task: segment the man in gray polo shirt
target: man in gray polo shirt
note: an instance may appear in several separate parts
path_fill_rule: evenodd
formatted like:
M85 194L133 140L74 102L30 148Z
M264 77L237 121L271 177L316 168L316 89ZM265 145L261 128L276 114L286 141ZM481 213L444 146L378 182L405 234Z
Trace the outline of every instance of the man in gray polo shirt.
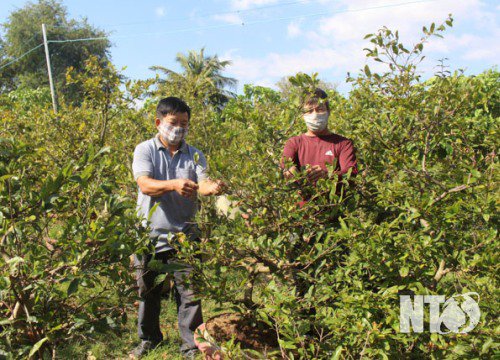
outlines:
M189 241L198 241L198 227L193 221L198 206L197 195L217 195L223 191L224 186L223 182L210 180L207 175L207 167L206 160L202 152L186 143L184 139L187 133L190 117L190 109L186 103L179 98L169 97L158 102L156 114L156 126L159 132L155 137L139 144L134 151L133 172L139 188L137 205L139 213L144 219L142 224L147 225L147 218L154 205L158 204L150 219L150 236L155 244L155 254L140 257L135 255L135 262L140 297L138 323L138 331L141 342L130 355L138 359L159 344L163 339L159 324L161 296L161 284L155 287L155 278L159 274L146 266L153 257L167 264L175 261L175 252L171 246L177 233L184 233ZM183 284L183 279L191 272L190 267L174 272L175 294L178 311L178 323L182 341L181 351L186 358L193 358L196 348L193 337L195 329L203 322L201 304L200 300L195 300L193 291Z

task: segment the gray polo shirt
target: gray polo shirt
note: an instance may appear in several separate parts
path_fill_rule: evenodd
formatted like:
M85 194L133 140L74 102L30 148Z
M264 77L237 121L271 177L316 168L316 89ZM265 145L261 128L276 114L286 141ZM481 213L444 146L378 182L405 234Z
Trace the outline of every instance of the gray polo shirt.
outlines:
M171 156L169 150L160 141L157 134L154 138L144 141L135 147L132 167L135 180L139 177L145 175L157 180L168 180L182 178L189 179L197 183L208 178L207 173L207 166L205 157L201 151L183 141L179 149ZM189 199L180 195L176 191L171 191L160 196L154 197L143 194L138 187L137 209L140 216L144 218L143 225L147 226L147 218L150 211L155 204L160 203L150 218L150 237L156 240L156 253L170 249L169 241L175 233L183 232L191 239L198 237L198 229L193 220L199 206L198 201ZM198 159L194 160L197 153Z

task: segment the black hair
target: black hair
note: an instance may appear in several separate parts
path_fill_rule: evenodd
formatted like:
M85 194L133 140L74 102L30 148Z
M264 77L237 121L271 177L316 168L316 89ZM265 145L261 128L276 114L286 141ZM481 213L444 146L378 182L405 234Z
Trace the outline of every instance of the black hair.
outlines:
M156 114L157 118L161 119L165 116L171 114L184 113L188 113L188 119L190 119L191 111L190 107L182 99L175 97L166 97L168 98L161 99L158 104L156 110Z
M320 88L315 88L312 92L307 94L304 99L303 104L303 106L308 105L314 105L320 103L320 102L325 104L327 108L328 111L330 111L330 108L328 100L328 96L326 92Z

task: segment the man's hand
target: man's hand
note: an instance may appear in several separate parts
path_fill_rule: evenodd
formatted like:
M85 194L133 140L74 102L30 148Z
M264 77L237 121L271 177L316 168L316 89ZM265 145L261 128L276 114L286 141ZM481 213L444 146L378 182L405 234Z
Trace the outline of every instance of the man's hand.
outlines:
M213 195L219 195L226 191L227 187L227 183L226 185L222 180L214 180L216 181L212 181L212 187L211 191Z
M294 176L298 174L298 170L296 166L293 166L288 169L285 169L283 172L284 175L286 179L290 179L294 177Z
M219 195L226 191L227 187L227 186L223 181L219 180L205 180L200 183L200 194L203 195Z
M194 198L196 196L199 186L194 181L187 179L176 179L172 181L174 181L173 188L178 194L184 197L190 198Z
M312 183L316 183L320 178L326 178L328 177L328 173L327 171L322 169L320 165L316 165L309 167L309 165L306 169L306 172L308 181Z

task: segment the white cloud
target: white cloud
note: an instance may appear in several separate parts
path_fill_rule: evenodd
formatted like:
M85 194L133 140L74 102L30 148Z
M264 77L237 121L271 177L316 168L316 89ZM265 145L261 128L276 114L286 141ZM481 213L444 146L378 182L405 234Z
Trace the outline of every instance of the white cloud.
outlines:
M228 60L232 62L234 57L237 55L235 55L239 50L238 48L234 48L228 50L218 57L222 61L228 61Z
M297 37L302 34L302 32L300 26L297 22L291 22L290 24L289 22L287 29L287 33L288 37L293 38Z
M161 6L156 8L155 9L155 13L157 17L161 17L165 16L165 8Z
M432 22L439 24L443 22L451 11L456 19L485 16L480 9L480 2L476 0L444 0L440 1L416 3L390 7L380 7L390 4L401 4L401 2L374 1L369 4L364 1L358 0L342 1L346 6L346 12L338 13L321 20L318 33L322 36L333 36L334 40L340 41L353 40L361 40L365 34L374 32L383 26L393 29L397 29L403 39L416 41L420 36L422 26L428 25Z
M241 10L245 10L253 7L273 4L278 2L278 0L231 0L231 7L234 9Z
M230 73L243 81L250 81L261 78L279 78L289 75L293 75L299 72L304 72L309 73L318 71L327 72L331 74L344 75L345 71L340 70L353 65L361 67L364 60L360 61L356 64L353 61L352 55L358 52L356 59L362 59L362 50L346 46L340 49L324 48L308 49L304 49L297 53L290 53L286 54L272 53L261 59L255 58L245 58L234 55L230 56L233 62L232 66L228 70Z
M333 78L343 80L347 72L356 73L368 62L364 48L371 47L369 41L363 39L366 34L373 33L384 26L399 32L400 38L404 44L410 47L421 39L423 26L428 26L433 22L438 25L444 22L452 12L455 25L444 33L445 39L434 37L425 45L426 62L420 65L419 70L427 74L433 74L438 60L446 57L450 58L449 64L454 68L474 61L495 64L500 53L499 30L497 9L484 3L484 0L450 0L428 1L388 7L389 4L402 4L403 0L317 0L321 5L321 10L332 14L317 21L313 18L300 22L294 21L287 24L287 36L297 42L303 40L305 45L295 52L280 53L273 51L260 58L244 57L237 53L232 53L233 66L228 69L231 75L241 79L241 83L248 82L276 82L279 78L299 72L319 72L321 78L328 81ZM380 70L383 65L369 61L370 67L376 71ZM241 0L240 4L255 4L258 2Z
M251 83L254 85L261 86L271 88L276 88L276 82L273 81L268 78L258 78Z
M221 14L215 15L214 14L213 19L231 24L241 24L244 22L240 15L235 13L228 13L224 14Z
M498 62L498 56L500 53L500 44L498 40L500 36L500 31L496 31L496 32L493 36L484 38L485 37L472 37L470 42L461 49L465 49L462 57L464 60L477 61L488 62L493 64Z

